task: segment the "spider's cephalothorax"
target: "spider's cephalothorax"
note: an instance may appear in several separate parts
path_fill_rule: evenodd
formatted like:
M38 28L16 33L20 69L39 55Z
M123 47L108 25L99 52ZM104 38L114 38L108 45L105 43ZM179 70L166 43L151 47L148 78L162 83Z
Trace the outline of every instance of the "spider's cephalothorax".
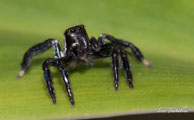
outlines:
M83 25L78 25L80 26L77 26L67 29L64 34L65 36L67 51L67 55L70 55L72 51L75 55L76 56L81 57L87 54L88 51L89 53L90 48L89 50L90 45L88 36L85 30Z
M21 78L28 69L29 68L31 63L32 57L47 50L48 49L53 46L55 57L56 58L50 58L46 59L42 65L42 67L44 72L44 76L48 91L52 99L53 103L56 103L56 99L54 89L52 86L52 78L50 72L49 66L53 66L57 67L61 74L71 103L73 106L74 104L73 94L70 85L69 79L67 73L67 67L71 67L76 65L77 63L81 63L85 62L89 63L98 58L112 57L112 65L115 91L116 90L118 89L119 73L119 61L118 56L121 56L122 65L124 70L126 74L126 79L129 84L129 88L133 88L132 78L132 74L130 68L130 64L127 57L130 53L125 48L130 47L136 58L140 61L147 66L151 66L151 65L148 61L144 59L143 55L137 47L131 43L120 39L118 39L110 35L105 34L101 34L99 38L97 40L93 37L89 38L86 31L84 27L84 25L79 25L70 28L65 31L64 36L64 50L61 50L58 40L54 39L49 39L41 43L35 45L28 49L28 50L24 55L23 60L21 65L22 69L19 73L17 77L17 78ZM107 39L111 42L105 42L104 39Z

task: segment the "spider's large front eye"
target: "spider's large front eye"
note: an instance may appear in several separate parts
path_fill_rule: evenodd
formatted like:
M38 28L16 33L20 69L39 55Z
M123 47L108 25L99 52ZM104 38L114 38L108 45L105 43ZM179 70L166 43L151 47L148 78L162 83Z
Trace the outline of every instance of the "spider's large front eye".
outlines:
M72 32L72 33L76 31L73 27L72 29L71 27L70 32Z

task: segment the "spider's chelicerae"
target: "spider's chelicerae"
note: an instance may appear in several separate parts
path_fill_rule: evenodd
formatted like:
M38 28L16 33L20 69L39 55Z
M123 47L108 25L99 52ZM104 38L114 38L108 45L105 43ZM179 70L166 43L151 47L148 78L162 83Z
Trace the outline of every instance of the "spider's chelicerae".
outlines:
M100 58L112 57L112 65L114 80L114 87L116 91L118 89L119 73L119 61L118 56L121 56L122 64L124 70L126 74L126 79L128 83L130 88L133 88L132 78L132 74L130 68L130 64L127 57L130 53L125 49L129 47L133 50L132 51L137 59L147 66L151 66L151 64L146 60L144 58L142 54L138 48L133 44L129 42L119 39L107 34L101 34L99 38L96 40L94 36L89 39L89 38L86 31L84 27L84 25L77 25L79 26L75 26L68 29L64 32L64 50L61 50L58 40L54 39L49 39L41 43L35 45L28 49L28 50L24 55L23 60L21 65L22 69L19 73L17 77L17 78L21 78L24 74L29 68L31 63L32 57L37 55L45 51L53 46L55 57L56 58L50 58L46 59L42 65L42 68L44 72L44 76L48 91L51 97L54 104L56 103L56 99L54 89L52 86L53 83L49 66L53 66L57 67L61 74L71 103L73 106L74 104L73 94L70 85L70 83L67 72L67 68L74 66L79 63L90 63L94 60ZM110 41L111 42L105 42L104 40L106 39Z

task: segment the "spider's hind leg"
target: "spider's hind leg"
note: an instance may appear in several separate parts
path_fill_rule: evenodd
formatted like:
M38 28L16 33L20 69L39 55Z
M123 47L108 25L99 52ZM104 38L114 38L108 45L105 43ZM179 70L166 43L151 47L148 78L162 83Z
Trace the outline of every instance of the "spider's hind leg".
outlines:
M133 83L132 82L133 78L130 68L130 64L127 57L127 54L123 52L120 52L121 58L123 64L123 68L126 74L126 79L129 84L129 87L132 88L133 88Z
M119 53L117 48L116 48L110 43L103 44L99 46L100 43L96 43L98 42L94 40L96 39L93 38L93 42L90 43L94 44L92 46L94 53L93 55L97 56L95 57L97 58L101 58L112 57L112 64L113 74L114 86L115 90L118 90L119 74L119 62L118 55ZM91 40L92 42L92 39Z
M133 44L124 40L120 39L118 39L110 35L106 34L101 34L99 38L98 39L99 43L104 44L105 44L104 39L108 39L109 40L114 44L115 42L115 44L119 44L125 47L129 47L133 50L132 51L138 60L140 61L145 65L149 67L152 65L152 64L147 61L144 57L140 50Z

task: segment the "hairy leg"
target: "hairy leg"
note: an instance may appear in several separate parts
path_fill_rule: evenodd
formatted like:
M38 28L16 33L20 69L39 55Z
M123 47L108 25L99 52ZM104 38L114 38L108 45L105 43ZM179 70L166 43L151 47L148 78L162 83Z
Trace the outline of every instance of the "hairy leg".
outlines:
M66 87L66 90L68 94L69 99L72 105L74 105L73 93L72 92L70 85L70 83L67 72L66 71L64 66L61 65L60 64L58 68L61 73L63 80L64 83Z
M95 57L97 58L112 57L112 64L113 72L114 84L115 90L118 90L119 74L119 62L118 55L122 56L121 57L122 62L123 64L123 68L126 74L126 80L128 81L129 85L130 88L134 88L133 87L132 79L133 80L132 74L130 68L130 64L128 60L127 55L128 55L125 50L119 47L118 47L112 43L105 43L100 45L100 49L99 51L95 51L93 55L97 56Z
M21 78L24 74L26 70L28 70L31 64L32 58L33 57L39 54L44 52L53 46L55 55L56 58L60 58L64 56L65 55L61 52L60 45L59 45L57 40L53 39L49 39L41 43L35 45L28 49L27 51L24 55L23 60L21 64L21 69L22 67L21 73L20 71L17 77L17 78Z
M64 82L66 86L66 90L68 94L71 104L74 105L74 102L73 95L72 91L70 87L70 84L67 72L66 71L64 66L69 66L67 65L71 62L72 58L70 57L64 57L59 59L55 58L50 58L44 61L43 65L42 66L44 72L44 76L48 91L54 104L56 103L56 99L54 89L52 86L53 82L52 83L52 78L50 72L51 74L49 67L50 66L54 66L58 67L58 69L60 72L62 76L63 80L63 82Z
M121 59L123 64L123 68L126 74L126 80L128 81L130 89L131 88L133 88L133 84L132 81L133 79L132 74L130 68L130 64L127 57L127 54L123 52L120 52L121 56Z
M114 86L115 90L118 90L119 74L119 63L118 54L118 50L114 48L112 44L108 43L99 45L101 44L93 37L90 41L91 41L92 50L94 51L93 55L97 57L95 58L99 58L112 57L112 66L113 72Z
M49 68L50 64L52 66L57 66L58 64L58 59L50 58L46 60L45 60L43 64L42 63L42 68L44 72L44 76L47 87L47 89L49 93L54 104L56 104L56 100L55 93L54 89L52 85L53 83L50 70Z
M119 44L126 47L130 47L132 50L132 51L138 60L140 61L145 65L149 67L151 66L151 62L150 64L144 57L140 50L133 44L124 40L115 38L113 36L106 34L101 34L99 38L98 39L99 43L101 44L105 44L104 39L108 39L109 40L114 44Z
M112 64L113 72L114 80L115 90L118 90L118 86L119 76L119 64L118 55L118 51L117 50L113 48L112 52L113 50L112 55Z

